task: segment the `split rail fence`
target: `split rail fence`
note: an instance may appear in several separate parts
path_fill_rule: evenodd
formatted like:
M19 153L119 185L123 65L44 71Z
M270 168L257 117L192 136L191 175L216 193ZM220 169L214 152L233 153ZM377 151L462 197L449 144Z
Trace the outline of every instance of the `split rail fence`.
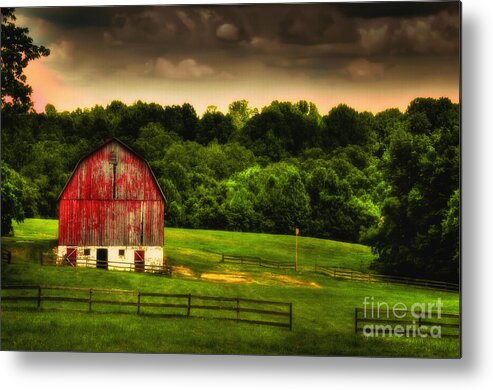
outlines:
M168 264L161 265L145 264L137 264L134 262L122 262L106 261L102 262L95 259L77 259L74 265L68 258L57 258L57 256L51 253L44 253L39 252L39 259L33 259L30 261L17 259L12 262L12 256L10 251L2 249L2 261L5 261L9 264L25 265L29 264L38 263L43 266L64 266L73 267L78 266L90 268L94 268L111 269L124 271L149 272L168 276L172 276L172 267Z
M225 262L248 265L256 265L262 267L268 268L287 269L295 269L295 265L294 262L282 262L266 260L259 257L246 256L238 255L229 255L223 253L222 255L221 262Z
M149 272L163 274L170 276L172 275L172 270L171 266L167 265L139 264L132 262L120 262L106 261L102 262L96 259L77 259L76 264L72 264L69 259L63 259L63 263L58 265L73 266L80 266L88 268L92 268L113 269L124 271Z
M335 278L337 278L370 282L389 283L393 283L409 285L446 291L459 291L459 284L439 281L434 281L423 279L404 277L387 275L383 275L367 273L340 268L315 265L315 272Z
M11 257L12 259L11 253L10 251L3 248L1 250L1 260L3 261L7 261L8 264L11 264Z
M205 318L223 320L231 320L253 324L268 325L292 329L293 323L293 312L292 303L234 297L207 296L190 294L175 294L122 290L115 290L91 288L79 288L48 286L11 285L2 287L2 309L36 309L79 310L91 312L138 314L152 316ZM9 302L17 302L15 306L9 304Z

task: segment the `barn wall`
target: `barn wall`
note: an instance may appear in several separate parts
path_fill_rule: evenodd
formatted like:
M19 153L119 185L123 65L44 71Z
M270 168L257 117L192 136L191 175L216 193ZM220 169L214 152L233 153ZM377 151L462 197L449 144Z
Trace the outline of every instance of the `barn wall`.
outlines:
M123 263L134 263L135 250L145 250L145 265L155 265L159 266L163 265L163 246L111 246L107 247L101 246L77 246L77 267L86 267L85 259L92 260L96 259L96 250L99 248L108 249L108 260L109 264L108 269L115 269L119 270L123 269L130 270L134 270L133 267L129 267L129 265ZM61 261L67 252L67 245L62 245L58 247L58 257ZM90 249L90 255L84 255L84 249ZM125 250L125 256L119 256L119 250ZM118 267L117 263L121 263L123 265ZM86 265L89 267L96 267L93 265ZM116 264L111 265L112 262Z
M62 194L59 203L59 245L64 246L159 246L163 246L164 212L164 199L146 162L116 141L112 141L81 161L78 165ZM112 151L116 157L116 175L111 160Z
M164 231L164 205L162 201L146 201L80 200L62 199L59 203L59 245L80 246L110 246L114 245L133 246L162 246Z
M62 199L86 199L113 200L113 166L111 162L111 151L115 154L117 163L115 180L116 186L116 194L115 199L134 200L163 200L160 191L146 162L114 140L99 149L79 163L77 168L63 192Z

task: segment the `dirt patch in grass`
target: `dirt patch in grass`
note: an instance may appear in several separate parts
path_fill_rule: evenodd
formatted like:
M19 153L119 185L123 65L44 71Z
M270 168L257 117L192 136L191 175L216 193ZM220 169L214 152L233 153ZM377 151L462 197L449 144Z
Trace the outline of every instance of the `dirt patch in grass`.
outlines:
M173 266L172 269L172 274L178 275L191 278L196 278L195 274L192 269L189 268L184 266Z
M285 284L289 284L291 285L307 287L316 288L320 288L319 284L315 282L308 281L297 279L293 277L285 275L281 275L270 273L263 273L263 277L267 278L268 279L279 281Z
M201 273L201 279L215 282L232 283L250 283L254 282L254 279L241 273L230 274L216 273Z

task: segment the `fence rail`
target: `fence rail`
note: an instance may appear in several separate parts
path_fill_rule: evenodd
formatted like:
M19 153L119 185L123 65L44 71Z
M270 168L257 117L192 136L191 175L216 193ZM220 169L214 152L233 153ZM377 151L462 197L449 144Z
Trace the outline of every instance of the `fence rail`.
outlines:
M439 281L434 281L423 279L405 277L386 275L374 274L340 268L334 267L327 267L315 265L315 272L331 277L345 279L370 282L391 283L403 284L446 291L459 291L459 284Z
M1 250L1 260L3 261L7 261L8 264L12 263L11 262L11 253L10 251L3 248Z
M100 262L96 259L77 259L76 265L83 265L84 267L101 268L115 269L124 271L147 272L162 274L170 276L172 275L172 266L165 264L161 265L147 264L136 264L133 262L120 262L108 261L104 263L104 266L100 266ZM70 264L63 264L66 265L72 265Z
M25 265L29 264L38 263L43 266L66 266L73 267L80 266L90 268L97 268L101 263L96 259L78 258L74 264L67 257L58 257L54 254L50 253L40 253L39 260L35 262L33 261L17 260L12 263L10 251L2 249L2 260L7 260L9 264ZM172 276L172 267L168 264L161 265L147 264L136 264L133 262L124 262L106 261L103 268L101 265L99 268L111 269L124 271L147 272L165 275L168 276ZM4 251L9 254L8 261L7 258L7 254L4 255Z
M231 255L222 253L221 262L226 262L249 265L256 265L262 267L268 268L287 269L295 269L295 265L294 262L283 262L266 260L259 257L248 256L238 255Z
M223 297L186 294L172 294L123 290L114 290L91 288L77 288L54 286L11 285L2 287L2 295L3 309L10 307L4 302L34 302L36 308L41 309L42 305L48 308L67 309L64 305L79 304L78 308L92 312L112 312L107 306L124 306L136 308L136 314L145 315L205 318L224 320L232 320L249 323L282 327L292 329L293 321L293 314L292 303L242 298L238 297ZM62 303L54 308L52 302ZM24 308L32 308L31 305ZM9 293L10 289L14 293Z
M391 309L387 307L387 310L375 312L374 308L355 308L354 317L354 328L355 334L362 334L368 337L394 336L401 337L422 337L449 338L456 338L460 337L460 316L457 314L425 311L420 313L405 309Z

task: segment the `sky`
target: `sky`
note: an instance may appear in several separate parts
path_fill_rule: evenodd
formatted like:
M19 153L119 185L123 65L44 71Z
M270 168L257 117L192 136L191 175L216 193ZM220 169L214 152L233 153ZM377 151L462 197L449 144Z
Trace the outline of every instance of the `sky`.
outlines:
M51 51L50 56L31 62L26 69L27 81L33 88L34 108L40 113L49 102L60 111L91 107L97 104L105 106L115 99L130 105L138 100L166 105L191 103L200 116L210 104L225 112L232 101L246 99L252 107L262 108L274 100L289 101L307 100L316 104L323 115L342 102L360 111L378 112L393 107L405 110L410 101L417 97L447 97L457 103L459 99L460 48L460 14L458 2L348 3L162 6L16 8L17 25L27 27L34 43L48 47Z

